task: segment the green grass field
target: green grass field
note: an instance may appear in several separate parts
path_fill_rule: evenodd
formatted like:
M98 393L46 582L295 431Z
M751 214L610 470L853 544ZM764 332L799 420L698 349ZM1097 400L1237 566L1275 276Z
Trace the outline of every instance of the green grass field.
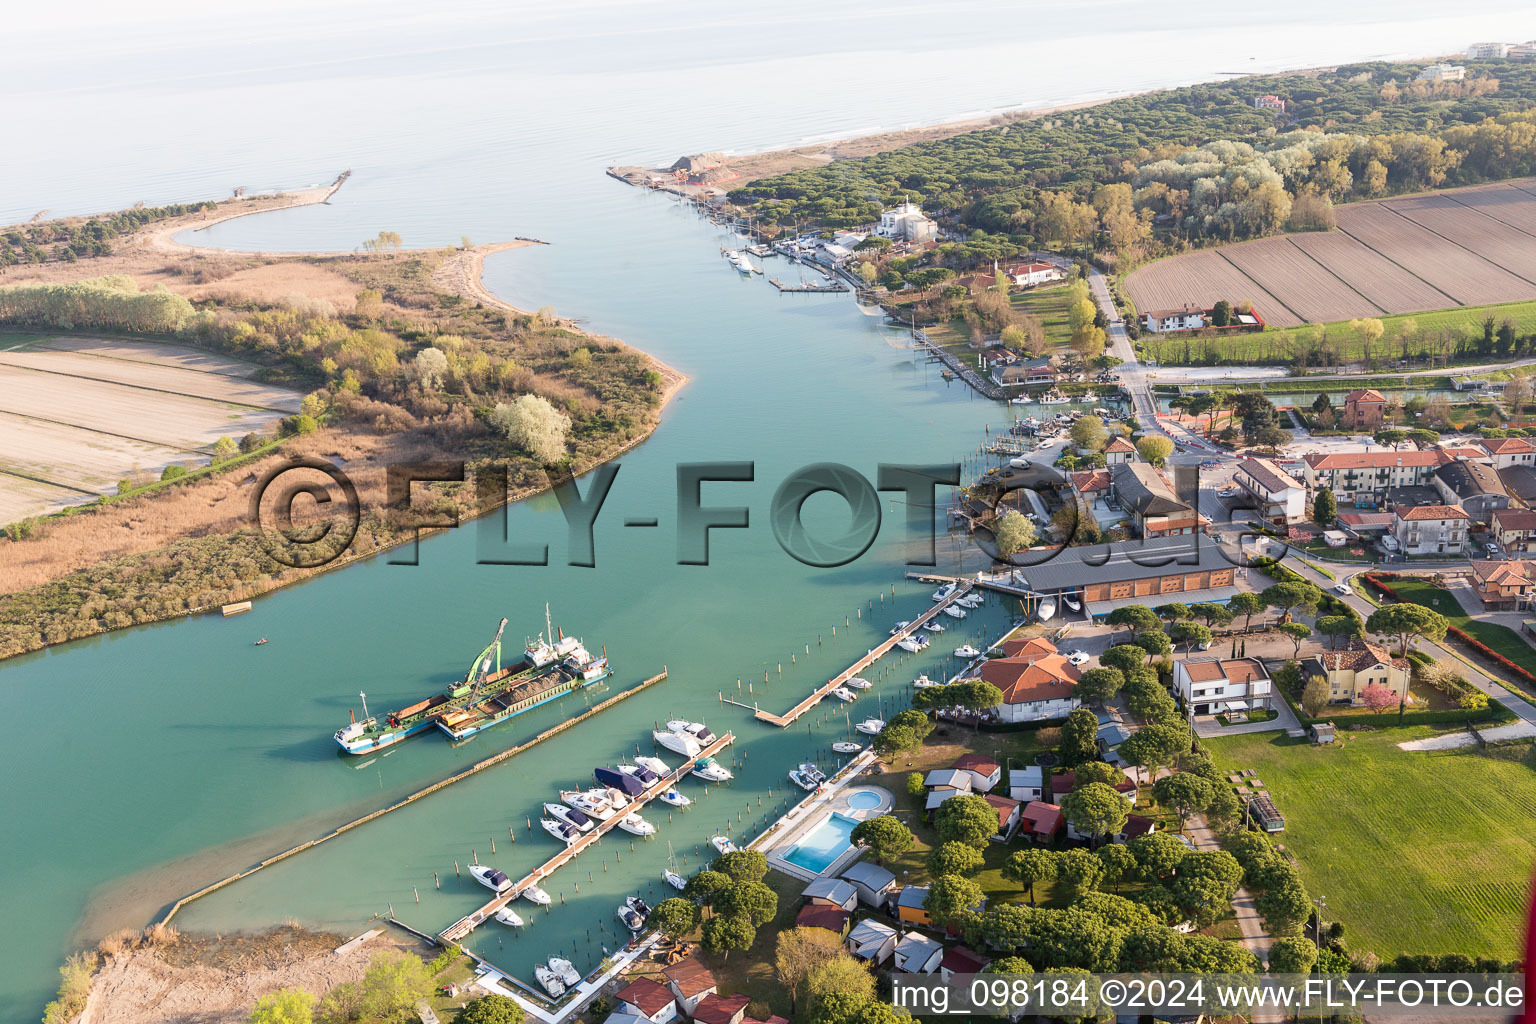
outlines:
M1395 744L1436 734L1430 726L1359 733L1341 732L1337 747L1318 747L1274 733L1207 739L1221 769L1254 768L1268 787L1288 826L1277 839L1296 857L1311 897L1326 896L1329 920L1343 920L1349 949L1388 958L1403 953L1457 953L1508 958L1520 956L1536 845L1536 757L1530 744L1495 749L1493 754L1466 751L1404 752Z
M1415 580L1398 579L1389 581L1389 585L1402 598L1433 609L1445 617L1452 626L1462 630L1490 648L1519 664L1528 666L1536 657L1536 651L1513 630L1498 623L1480 621L1468 617L1453 594L1446 590L1429 583Z
M1185 362L1186 342L1190 361L1201 362L1208 351L1220 362L1239 364L1290 364L1294 352L1310 348L1310 338L1317 325L1305 325L1293 328L1270 328L1258 333L1233 335L1209 340L1197 337L1160 340L1154 335L1142 335L1141 343L1151 357L1170 365ZM1412 320L1422 338L1440 331L1466 330L1480 335L1485 318L1492 316L1496 325L1510 320L1521 335L1536 331L1536 300L1485 306L1463 307L1379 318L1385 328L1383 338L1373 346L1373 357L1384 365L1401 357L1401 348L1394 339L1403 320ZM1362 361L1365 352L1345 321L1324 324L1330 344L1335 345L1343 362ZM1410 344L1410 356L1417 353L1420 342ZM1480 363L1492 360L1480 357Z
M1064 284L1016 293L1009 297L1013 308L1021 313L1027 313L1039 319L1043 327L1047 345L1054 349L1066 347L1072 334L1068 319L1068 290ZM971 346L970 330L962 318L956 317L948 322L926 329L929 338L941 347L974 363L975 351Z

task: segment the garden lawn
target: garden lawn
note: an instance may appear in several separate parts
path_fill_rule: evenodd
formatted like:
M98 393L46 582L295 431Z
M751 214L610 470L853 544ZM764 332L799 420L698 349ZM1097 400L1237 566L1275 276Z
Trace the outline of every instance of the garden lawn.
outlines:
M1296 858L1310 895L1328 899L1328 919L1345 923L1345 941L1353 952L1373 952L1385 959L1404 953L1457 953L1511 959L1521 955L1532 865L1536 858L1536 755L1529 744L1478 751L1405 752L1395 744L1436 734L1430 726L1357 733L1340 730L1337 746L1315 746L1274 733L1211 738L1206 741L1223 772L1254 767L1286 819L1286 831L1275 838Z
M1054 349L1066 346L1070 341L1072 333L1068 315L1069 304L1069 289L1064 284L1026 290L1009 295L1014 310L1034 315L1042 324L1047 345Z
M1435 610L1445 617L1450 625L1467 633L1480 642L1517 664L1529 666L1536 653L1514 630L1500 624L1473 619L1467 616L1455 596L1448 591L1427 582L1399 578L1387 581L1394 591L1402 598Z

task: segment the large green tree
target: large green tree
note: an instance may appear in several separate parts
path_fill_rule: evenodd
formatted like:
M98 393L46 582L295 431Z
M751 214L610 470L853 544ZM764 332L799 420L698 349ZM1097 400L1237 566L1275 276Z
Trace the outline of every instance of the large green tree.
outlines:
M737 882L716 895L713 905L718 915L745 917L754 927L760 927L772 920L777 912L778 902L777 892L762 882L746 880Z
M1004 876L1013 879L1026 887L1032 906L1035 902L1035 886L1040 883L1051 881L1056 877L1058 854L1050 850L1041 848L1027 848L1011 854L1003 869Z
M981 797L973 794L961 794L944 801L934 813L934 830L942 841L963 843L983 850L992 836L998 832L1000 823L997 810Z
M459 1010L453 1019L453 1024L523 1024L525 1017L523 1009L514 999L498 994L490 994L469 1003Z
M1410 643L1417 638L1438 642L1445 636L1449 623L1443 615L1419 604L1404 602L1384 606L1374 611L1366 621L1365 628L1369 633L1396 639L1400 655L1406 656Z
M1265 588L1260 595L1266 606L1280 610L1283 614L1282 621L1289 622L1293 611L1299 608L1309 613L1314 613L1322 597L1321 591L1314 585L1304 582L1282 581Z
M738 915L717 914L704 923L701 936L701 946L708 953L721 956L723 961L727 961L730 952L749 949L756 938L756 929L748 918Z
M1098 724L1096 715L1085 707L1072 710L1062 725L1059 751L1062 762L1069 767L1094 759L1098 754L1097 742Z
M313 994L303 988L285 988L258 998L249 1019L250 1024L311 1024L316 1000Z
M983 856L981 851L972 846L956 842L946 842L936 845L925 860L931 877L947 875L952 875L969 877L974 875L983 867Z
M883 815L862 820L851 830L850 839L856 844L868 848L879 862L900 856L910 850L915 842L914 836L905 824L892 815Z
M1080 832L1095 840L1107 836L1113 836L1123 828L1129 812L1129 804L1117 791L1101 783L1091 783L1064 796L1060 803L1066 819Z
M977 883L971 879L960 875L941 875L932 882L923 904L934 924L940 927L946 927L962 920L969 914L980 909L984 899L983 891Z
M1314 498L1311 515L1314 523L1325 528L1329 526L1338 515L1338 503L1330 488L1320 488Z

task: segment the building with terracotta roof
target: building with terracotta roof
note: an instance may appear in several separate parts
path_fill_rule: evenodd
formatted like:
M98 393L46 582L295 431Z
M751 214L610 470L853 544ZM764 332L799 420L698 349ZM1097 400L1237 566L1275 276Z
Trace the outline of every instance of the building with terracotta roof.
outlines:
M1153 538L1196 533L1200 524L1200 514L1188 504L1179 499L1161 473L1154 467L1145 463L1123 463L1110 468L1113 496L1129 512L1141 537Z
M1513 437L1511 438L1489 438L1481 440L1479 444L1488 454L1495 469L1500 470L1517 465L1536 466L1536 444L1526 437Z
M998 832L991 837L994 841L1003 842L1009 841L1018 829L1021 821L1021 802L1001 795L988 793L983 795L983 799L998 813L999 825Z
M1126 820L1119 833L1115 835L1114 842L1124 844L1137 837L1150 834L1157 830L1157 820L1145 816L1134 814L1128 814Z
M971 788L973 792L985 793L996 787L1001 780L1002 766L997 760L986 755L975 753L967 753L957 758L950 767L969 773L971 780Z
M1233 478L1234 483L1245 491L1252 500L1256 511L1265 519L1280 526L1303 519L1307 517L1306 486L1270 460L1261 458L1247 458L1240 461Z
M1126 438L1122 436L1115 436L1105 447L1103 452L1107 466L1112 466L1136 460L1137 451L1134 445Z
M1324 488L1332 490L1341 509L1352 506L1373 508L1381 504L1388 490L1395 487L1430 486L1436 469L1454 460L1454 456L1442 450L1422 450L1398 451L1389 449L1306 454L1303 458L1305 482L1312 491Z
M1065 823L1062 810L1058 805L1040 800L1035 800L1024 804L1020 812L1021 826L1019 834L1040 844L1049 843L1062 833Z
M1070 771L1058 773L1051 778L1051 787L1054 801L1059 807L1061 799L1074 790L1076 786L1075 772ZM1137 787L1130 777L1122 774L1118 781L1112 783L1113 788L1130 803L1134 804L1136 796Z
M1273 689L1269 673L1257 659L1188 659L1174 662L1173 687L1183 701L1188 715L1194 717L1269 708L1273 697Z
M1471 518L1463 509L1450 505L1419 505L1406 509L1399 508L1394 513L1393 535L1404 555L1448 555L1461 554L1465 550Z
M737 994L724 996L712 993L701 1000L690 1015L696 1024L742 1024L746 1010L752 1000L746 994Z
M1530 561L1511 560L1475 560L1471 562L1473 588L1488 609L1513 608L1523 605L1529 605L1536 594L1536 568Z
M795 927L810 927L823 929L836 934L840 940L847 935L851 924L851 912L840 907L816 903L809 903L801 908L795 919Z
M1350 391L1344 398L1340 421L1346 428L1359 429L1373 429L1384 423L1387 400L1382 393L1373 389Z
M997 709L997 717L1004 723L1043 721L1064 718L1081 704L1073 695L1073 690L1080 677L1080 672L1059 653L1040 657L1005 658L984 662L978 677L1002 690L1003 702Z
M999 648L1006 658L1033 660L1057 653L1057 648L1053 642L1041 636L1027 639L1017 639L1004 641Z
M663 973L682 1013L692 1016L695 1009L703 999L717 991L717 983L712 974L696 957L691 956L664 968Z
M1371 641L1356 638L1343 650L1325 651L1302 667L1302 677L1307 679L1314 675L1322 675L1328 683L1331 702L1357 704L1362 702L1361 694L1368 685L1377 684L1399 693L1406 693L1410 678L1410 664L1406 659L1394 656L1385 648Z
M647 976L640 976L633 980L615 995L616 1001L630 1013L656 1024L663 1024L676 1018L678 1010L675 998L668 987Z
M1459 459L1437 468L1433 477L1433 484L1444 502L1462 508L1475 522L1488 523L1495 510L1508 507L1510 499L1497 471L1488 463Z
M981 973L991 961L991 959L964 946L954 946L946 951L940 961L940 975L947 982L953 974L969 975Z
M1494 512L1492 518L1493 531L1497 541L1506 553L1527 553L1536 552L1536 509L1517 508L1506 508Z

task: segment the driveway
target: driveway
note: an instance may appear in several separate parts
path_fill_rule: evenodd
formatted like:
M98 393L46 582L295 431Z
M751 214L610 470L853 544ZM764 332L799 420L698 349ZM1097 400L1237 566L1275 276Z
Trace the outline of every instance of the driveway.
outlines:
M1261 722L1251 722L1239 725L1223 726L1212 716L1203 716L1192 721L1192 726L1197 736L1204 738L1209 738L1283 730L1299 730L1303 727L1283 697L1277 693L1272 696L1272 702L1277 714L1276 718Z

